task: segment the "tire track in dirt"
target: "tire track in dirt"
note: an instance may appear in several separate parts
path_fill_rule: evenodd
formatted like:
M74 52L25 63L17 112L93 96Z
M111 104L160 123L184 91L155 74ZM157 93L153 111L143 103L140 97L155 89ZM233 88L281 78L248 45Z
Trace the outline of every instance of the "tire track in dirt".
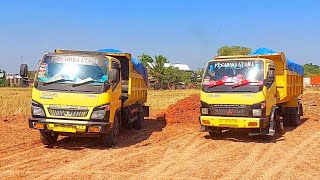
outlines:
M269 146L265 146L261 147L263 145L255 143L252 147L251 146L248 154L242 153L244 157L244 159L230 169L222 179L233 179L240 178L238 177L249 170L251 171L255 171L252 167L257 161L261 162L261 153L263 156L264 160L268 160L272 154L268 154L263 152L267 149L268 149ZM244 150L243 148L242 151Z
M288 128L288 132L284 136L284 140L277 139L274 143L265 143L237 133L229 133L221 137L212 139L205 133L200 133L198 125L188 123L166 124L156 122L147 124L146 129L139 131L129 131L120 137L119 146L111 149L101 148L97 141L77 139L76 141L65 139L58 143L52 148L45 148L34 134L20 140L20 135L27 135L30 131L23 131L18 135L10 131L10 137L17 137L18 140L12 141L7 137L4 147L8 147L0 149L1 157L0 177L8 179L94 179L219 179L276 179L280 178L287 179L297 178L308 179L315 178L320 173L320 169L315 155L319 155L320 143L319 122L315 120L306 120L308 121L297 128ZM198 108L191 110L198 112Z
M29 152L34 152L32 151L37 150L43 148L43 146L39 146L35 147L31 148L31 149L16 153L12 155L3 157L0 158L0 161L3 161L17 157L18 157L31 153Z
M304 154L309 151L311 150L318 149L315 147L319 147L320 141L320 135L319 133L315 133L309 138L305 141L304 141L293 149L292 149L286 153L285 152L285 156L281 157L273 166L265 171L264 170L263 177L267 179L271 179L272 176L276 175L281 171L285 169L283 168L289 168L287 167L290 163L289 162L296 164L300 162L304 158Z
M145 150L137 151L134 149L131 151L127 152L123 152L127 148L121 149L115 149L101 150L94 152L94 154L91 153L83 157L79 160L71 162L47 174L38 177L39 179L48 178L57 174L64 172L64 174L69 174L77 170L90 168L94 167L95 169L99 169L99 167L116 165L121 162L129 160L135 157L143 157L140 155L150 152L156 152L159 150L159 146L154 146L151 148L149 148ZM178 141L180 136L175 136L173 142ZM116 156L116 154L119 154L119 158L110 158L110 156ZM122 155L126 153L129 155L124 156ZM102 160L106 160L105 162L101 162ZM107 155L106 153L107 150Z
M181 139L180 144L183 144L179 147L174 149L170 148L164 153L159 162L155 166L151 167L146 171L142 174L151 174L160 175L165 174L169 177L176 175L178 175L183 178L196 177L194 174L196 172L204 165L209 161L217 159L226 155L231 151L236 151L241 145L238 143L228 142L230 141L219 143L221 142L211 141L210 139L206 139L202 136L195 135L189 138L185 138ZM216 149L210 149L208 152L208 149L203 150L204 147L209 147L212 143L217 144L221 144L214 148ZM190 144L190 140L195 139ZM198 178L202 178L200 175ZM228 149L228 151L225 150Z
M8 164L4 166L0 167L0 170L4 170L16 167L16 168L23 169L28 168L37 167L37 164L46 162L49 158L50 159L54 161L59 161L63 159L65 157L73 154L73 150L66 150L53 147L54 148L48 148L41 144L38 144L40 145L32 149L4 158L0 159L2 163L4 161L9 161L15 159L21 159L21 161L17 161L13 163ZM90 146L95 144L98 142L90 142L92 143L87 143L86 146ZM55 155L55 158L50 158Z

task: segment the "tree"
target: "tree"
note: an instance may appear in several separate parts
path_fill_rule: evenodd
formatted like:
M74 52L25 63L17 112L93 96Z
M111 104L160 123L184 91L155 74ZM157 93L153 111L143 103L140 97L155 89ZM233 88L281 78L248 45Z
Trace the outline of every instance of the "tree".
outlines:
M148 66L148 63L152 63L154 60L153 61L152 57L145 53L141 53L143 54L138 57L138 58L142 64L146 67Z
M240 46L224 46L220 48L219 48L217 52L219 56L223 56L240 55L248 55L252 50L251 48Z
M311 64L313 63L309 63L304 65L303 66L305 74L306 75L320 75L320 67L317 65Z
M166 57L162 55L158 55L160 56L155 56L155 60L153 66L150 71L151 76L158 80L159 86L162 87L163 87L164 74L165 68L164 63L168 63L168 61Z

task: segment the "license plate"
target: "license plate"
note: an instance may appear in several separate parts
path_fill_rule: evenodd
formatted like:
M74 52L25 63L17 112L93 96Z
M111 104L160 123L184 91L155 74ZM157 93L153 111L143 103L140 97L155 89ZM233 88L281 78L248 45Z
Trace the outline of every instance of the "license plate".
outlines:
M70 126L64 125L66 126L60 125L54 125L53 130L53 131L64 132L68 132L75 133L76 132L76 128L74 126Z
M219 122L219 126L230 127L237 127L238 125L238 123L236 119L220 119Z

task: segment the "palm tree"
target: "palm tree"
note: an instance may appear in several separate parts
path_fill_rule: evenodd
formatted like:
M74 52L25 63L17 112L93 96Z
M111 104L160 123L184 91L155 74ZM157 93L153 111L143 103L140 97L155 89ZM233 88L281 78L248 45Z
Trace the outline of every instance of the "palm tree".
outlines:
M155 60L152 66L154 67L150 67L150 72L151 76L158 80L160 87L164 86L163 85L164 74L165 68L164 63L168 63L168 61L166 57L162 55L158 55L160 56L155 56Z

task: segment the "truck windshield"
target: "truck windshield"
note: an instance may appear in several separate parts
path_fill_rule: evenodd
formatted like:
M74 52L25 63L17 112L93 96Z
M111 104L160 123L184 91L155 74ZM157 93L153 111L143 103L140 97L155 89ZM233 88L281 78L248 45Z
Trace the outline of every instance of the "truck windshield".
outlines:
M108 66L108 61L106 61L106 58L101 59L101 58L88 57L72 56L46 56L42 62L39 66L37 77L37 80L44 83L62 82L67 83L75 83L82 82L87 79L91 79L90 83L102 83L108 80L107 72Z
M256 85L262 85L264 78L263 61L259 60L225 60L223 61L213 61L209 62L205 73L203 81L203 85L208 85L212 84L219 85L231 85L240 84L244 82L248 82L245 84Z

